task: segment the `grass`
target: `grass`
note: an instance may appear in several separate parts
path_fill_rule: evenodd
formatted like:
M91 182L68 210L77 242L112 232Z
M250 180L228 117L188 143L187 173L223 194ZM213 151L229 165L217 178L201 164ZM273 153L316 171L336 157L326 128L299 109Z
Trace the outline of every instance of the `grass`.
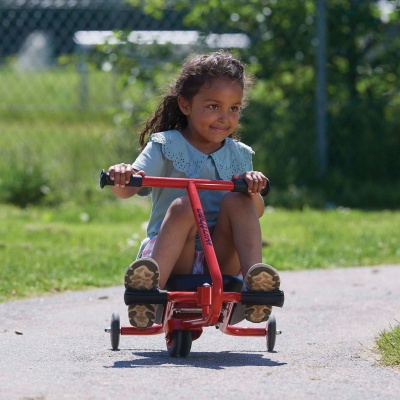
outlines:
M387 211L375 212L367 212L355 210L341 209L326 211L320 211L309 209L302 211L278 210L270 212L267 207L267 214L263 219L262 227L263 237L272 244L264 252L265 260L280 269L288 270L361 266L400 262L400 251L398 247L399 235L396 225L400 223L400 213Z
M149 205L145 199L137 198L121 202L114 202L101 206L101 199L108 189L101 191L97 188L92 205L84 206L66 205L56 208L42 208L30 207L23 209L7 205L0 205L0 257L1 261L0 280L0 301L39 295L48 293L121 284L124 269L136 255L140 240L145 234L144 228L149 212ZM370 265L400 262L400 253L397 228L400 224L400 212L369 212L332 210L328 211L307 210L301 212L267 208L267 214L262 220L263 237L268 243L263 252L263 260L282 270L292 270Z
M47 187L48 193L45 200L51 204L78 200L82 202L90 202L96 186L92 184L99 174L101 168L110 165L118 159L116 153L124 153L117 142L123 133L114 131L107 123L101 121L93 122L89 125L73 121L54 124L36 121L37 122L0 122L0 179L1 183L0 192L4 197L9 193L21 193L22 198L26 181L26 176L34 172L37 178L37 185L43 185ZM129 150L133 153L133 144Z
M397 325L389 331L383 331L379 336L376 341L379 351L381 355L381 361L384 365L389 366L400 366L400 325Z
M16 110L54 111L61 110L65 112L70 109L78 110L86 107L93 109L115 106L117 99L117 94L115 89L116 81L115 77L111 74L97 70L91 70L87 75L79 74L72 64L67 68L54 68L46 71L24 72L19 73L13 69L6 67L0 68L2 95L0 99L0 110L5 109L9 111Z
M89 72L88 79L87 98L82 99L80 95L81 82L77 72L70 68L57 68L44 72L20 74L7 67L0 68L0 84L5 94L0 100L0 202L8 202L13 197L13 203L23 204L24 199L15 202L15 198L22 197L26 186L26 176L35 175L36 179L31 181L30 190L37 191L46 190L44 204L61 204L67 201L78 203L91 202L94 195L94 188L91 184L98 176L100 169L120 161L134 159L137 147L136 128L126 129L124 123L125 113L114 114L116 110L128 95L127 91L119 89L114 75L94 70ZM132 102L141 106L135 108L139 120L141 114L137 109L147 108L143 96L143 85L138 83L129 95L131 102L124 103L124 107L133 107Z
M100 207L63 207L56 209L41 209L35 208L21 209L10 206L0 206L0 255L1 259L0 280L0 300L6 300L50 293L120 284L123 268L134 258L138 248L140 238L145 234L141 226L147 215L147 207L131 205L122 208L110 207L104 210Z

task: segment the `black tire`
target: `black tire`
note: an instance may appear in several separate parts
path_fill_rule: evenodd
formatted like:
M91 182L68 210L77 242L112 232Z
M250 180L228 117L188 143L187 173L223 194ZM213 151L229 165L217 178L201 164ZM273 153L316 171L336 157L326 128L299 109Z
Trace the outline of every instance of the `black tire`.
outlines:
M271 315L268 321L267 326L267 350L268 352L272 352L275 346L276 338L276 319L274 315Z
M181 331L182 333L182 341L181 348L179 356L183 358L187 357L189 354L191 349L192 343L192 335L191 331L187 330L183 331Z
M111 344L112 350L118 350L120 337L120 317L118 313L113 313L111 319L111 327L110 334Z
M170 356L175 358L180 356L182 347L183 337L182 332L184 331L178 330L174 331L170 331L170 340L167 340L167 349Z

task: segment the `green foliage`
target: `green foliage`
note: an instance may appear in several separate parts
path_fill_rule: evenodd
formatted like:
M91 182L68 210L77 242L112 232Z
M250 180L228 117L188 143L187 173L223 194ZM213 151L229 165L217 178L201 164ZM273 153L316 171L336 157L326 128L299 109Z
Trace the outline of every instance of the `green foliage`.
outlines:
M136 127L145 121L156 105L159 92L166 89L166 76L170 77L176 70L178 56L174 53L172 45L168 44L160 45L156 43L143 44L131 42L128 31L115 31L112 38L103 45L98 46L95 52L91 54L90 59L91 63L105 68L111 73L118 77L116 84L116 88L119 94L118 107L114 120L119 128L126 130L131 130L132 126Z
M151 14L171 5L184 16L188 27L204 32L247 32L253 43L248 49L233 51L245 60L258 79L250 106L244 111L242 139L256 150L255 168L263 171L270 177L273 187L270 200L273 204L299 208L310 206L323 207L332 203L345 206L371 208L397 208L400 203L399 177L400 165L400 95L398 90L399 62L399 13L391 13L387 23L381 19L375 1L369 0L353 8L350 1L334 0L327 2L328 42L328 172L322 181L318 173L315 125L315 90L316 10L314 1L264 0L201 1L131 0ZM22 205L39 202L53 205L69 200L79 203L91 202L96 194L98 170L114 162L134 160L137 143L134 135L158 103L158 95L172 79L186 53L184 49L167 46L135 44L130 41L128 33L117 31L115 39L84 55L60 57L56 67L46 72L19 74L12 70L13 57L1 68L0 129L0 199ZM204 51L204 42L190 49ZM24 97L19 94L18 87L24 88Z
M328 113L327 117L328 137L328 172L321 182L317 162L315 116L315 58L318 42L316 35L317 9L314 1L268 0L196 1L178 0L172 3L159 0L135 1L137 6L146 4L148 12L159 7L172 7L185 14L186 25L204 32L246 32L253 42L248 49L234 51L248 62L250 68L261 82L244 119L244 140L258 151L256 164L269 175L281 189L306 186L313 192L315 187L326 190L328 199L345 205L371 207L396 207L400 199L394 190L380 190L380 200L369 203L370 195L356 195L359 189L367 194L371 182L383 181L386 188L398 181L400 168L400 119L399 115L400 97L398 89L400 36L396 33L400 28L400 14L393 10L386 19L382 18L377 0L359 1L355 7L352 1L338 0L326 1L327 13L327 75Z
M330 207L324 192L319 188L310 188L306 186L302 186L291 184L284 188L274 187L266 200L266 204L273 206L296 210L303 210L311 207L321 209Z
M30 204L36 204L41 202L48 192L47 179L45 175L41 169L40 165L22 165L14 168L10 168L7 170L3 170L4 177L0 184L2 185L3 199L4 201L23 207L25 207Z
M122 160L128 161L134 159L138 145L131 130L125 129L121 116L122 112L115 112L123 101L124 91L115 89L116 83L115 75L101 70L93 63L89 64L90 74L85 78L76 73L73 63L77 60L62 56L58 67L46 72L36 72L21 74L9 67L3 67L0 71L0 86L4 92L0 100L0 200L24 207L29 204L57 205L66 202L83 204L92 202L98 190L98 182L100 170ZM143 87L130 89L129 101L149 109L147 100L142 97ZM80 83L86 79L87 88L85 98L80 97ZM19 82L27 89L22 97L16 88ZM113 117L117 123L113 125Z
M126 2L131 4L136 7L141 7L144 11L147 14L151 14L154 18L159 19L161 18L163 14L163 10L165 9L167 5L167 1L165 0L154 0L150 1L142 0L126 0Z
M89 122L71 121L67 125L62 119L57 121L44 118L24 122L11 120L0 122L0 182L0 199L22 206L39 203L49 205L55 205L67 202L86 204L95 201L104 201L105 195L97 199L96 196L99 191L99 176L101 168L106 168L110 165L119 161L133 159L136 155L135 150L138 146L129 134L101 121L93 120ZM27 136L35 139L28 142Z

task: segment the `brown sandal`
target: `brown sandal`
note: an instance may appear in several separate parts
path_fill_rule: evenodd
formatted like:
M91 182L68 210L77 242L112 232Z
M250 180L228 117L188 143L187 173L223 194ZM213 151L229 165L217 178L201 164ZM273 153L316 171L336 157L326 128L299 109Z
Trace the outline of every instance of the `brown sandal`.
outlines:
M278 272L272 267L269 265L260 263L252 266L249 270L245 278L245 283L248 291L269 291L278 290L280 286L280 278ZM272 310L272 306L260 305L247 305L244 311L246 320L255 323L266 322L269 318Z
M157 264L152 258L141 258L130 264L125 273L125 288L135 290L153 290L157 289L159 280L159 269ZM157 310L159 305L149 304L132 304L128 306L128 316L131 325L140 328L148 328L154 324L156 317Z

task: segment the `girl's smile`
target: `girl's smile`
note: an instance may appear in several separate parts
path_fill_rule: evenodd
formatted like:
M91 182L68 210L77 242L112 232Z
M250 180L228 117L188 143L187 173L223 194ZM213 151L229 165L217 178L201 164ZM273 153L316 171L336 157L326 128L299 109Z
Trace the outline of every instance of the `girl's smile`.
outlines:
M188 123L182 134L192 145L205 154L209 154L219 149L222 145L225 138L232 134L233 130L238 126L239 120L240 109L243 93L243 89L241 85L231 80L218 78L203 86L199 91L190 101L180 96L178 99L178 103L182 112L186 115Z

